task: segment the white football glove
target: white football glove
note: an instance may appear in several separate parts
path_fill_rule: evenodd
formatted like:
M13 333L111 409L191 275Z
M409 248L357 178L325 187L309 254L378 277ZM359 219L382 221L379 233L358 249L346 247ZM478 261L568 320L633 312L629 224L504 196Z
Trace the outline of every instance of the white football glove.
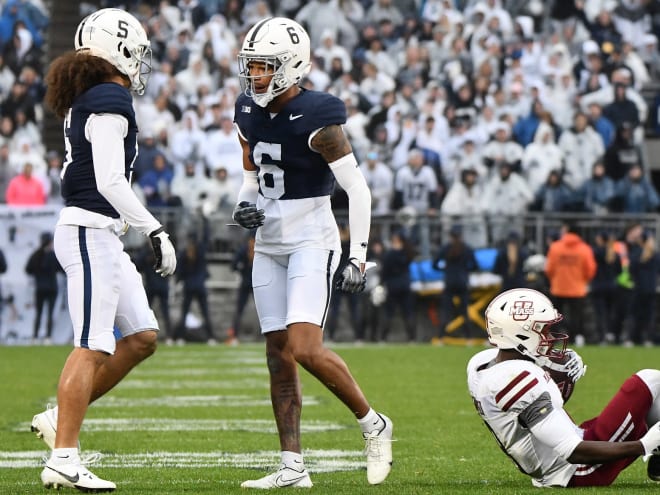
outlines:
M586 374L587 367L584 363L580 355L575 351L571 349L567 349L566 353L570 358L564 365L565 370L570 378L575 382L576 382L582 377Z
M642 444L644 449L645 454L643 458L645 462L647 461L650 456L656 454L660 454L660 421L651 426L645 435L639 440Z
M354 258L350 258L342 270L337 280L336 285L336 289L349 293L360 293L365 289L366 283L366 274L363 274L360 269L360 264L358 260Z
M174 247L163 227L161 227L149 235L156 261L154 267L155 271L163 277L173 274L176 268L177 261Z
M544 356L540 357L536 362L541 366L546 367L556 371L565 372L573 382L577 382L581 377L585 375L587 368L583 363L581 356L575 351L569 348L565 350L565 355L569 357L565 363L558 363Z

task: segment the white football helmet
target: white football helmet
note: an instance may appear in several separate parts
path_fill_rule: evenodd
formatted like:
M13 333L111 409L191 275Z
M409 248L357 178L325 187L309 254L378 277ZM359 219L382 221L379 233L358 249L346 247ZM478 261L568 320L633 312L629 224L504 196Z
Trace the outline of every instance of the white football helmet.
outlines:
M87 51L92 55L102 58L110 63L131 80L131 89L138 94L143 94L146 87L148 76L151 71L151 47L146 33L140 22L132 15L120 9L112 8L105 8L91 14L81 21L76 31L74 43L75 51Z
M263 20L254 25L247 33L238 56L239 78L242 90L259 106L264 107L276 97L291 87L299 83L310 70L310 39L303 27L291 19L280 17L276 17ZM266 64L267 73L272 72L273 76L268 87L265 92L256 92L253 80L259 75L250 75L250 62L260 62Z
M550 333L550 327L562 320L562 316L544 294L532 289L522 288L508 290L496 296L486 308L485 315L488 335L490 343L501 349L514 350L539 362L544 360L539 358L549 357L558 358L563 357L568 336L562 333Z

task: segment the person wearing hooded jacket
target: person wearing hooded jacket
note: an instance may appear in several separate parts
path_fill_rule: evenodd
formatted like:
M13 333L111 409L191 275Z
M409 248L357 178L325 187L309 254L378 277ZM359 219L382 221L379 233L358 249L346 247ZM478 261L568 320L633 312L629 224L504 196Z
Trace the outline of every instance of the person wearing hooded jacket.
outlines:
M584 337L581 333L590 330L584 326L584 311L589 284L596 274L597 266L592 248L578 235L574 225L567 222L562 225L560 238L552 243L548 250L546 260L545 273L550 284L550 295L553 303L565 317L566 325L565 330L578 346L584 343Z

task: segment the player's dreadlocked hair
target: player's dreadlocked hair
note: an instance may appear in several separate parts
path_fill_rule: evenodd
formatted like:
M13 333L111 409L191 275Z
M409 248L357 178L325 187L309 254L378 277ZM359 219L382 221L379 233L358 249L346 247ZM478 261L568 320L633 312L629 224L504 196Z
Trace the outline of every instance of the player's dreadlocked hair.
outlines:
M98 84L109 81L113 76L120 75L124 77L112 64L101 58L82 52L69 51L55 59L51 65L45 79L47 89L44 99L47 106L60 118L64 118L76 97Z

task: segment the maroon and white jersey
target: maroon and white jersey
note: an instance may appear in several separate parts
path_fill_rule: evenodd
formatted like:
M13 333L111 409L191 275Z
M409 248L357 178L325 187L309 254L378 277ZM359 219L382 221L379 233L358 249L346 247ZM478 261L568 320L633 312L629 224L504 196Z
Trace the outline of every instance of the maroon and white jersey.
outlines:
M479 414L506 454L510 456L522 472L532 477L534 486L566 486L578 467L565 460L582 439L583 431L572 422L563 408L563 400L557 386L543 370L533 362L519 359L495 362L498 349L488 349L478 353L468 362L467 370L469 391ZM549 429L557 420L566 427L554 432Z

